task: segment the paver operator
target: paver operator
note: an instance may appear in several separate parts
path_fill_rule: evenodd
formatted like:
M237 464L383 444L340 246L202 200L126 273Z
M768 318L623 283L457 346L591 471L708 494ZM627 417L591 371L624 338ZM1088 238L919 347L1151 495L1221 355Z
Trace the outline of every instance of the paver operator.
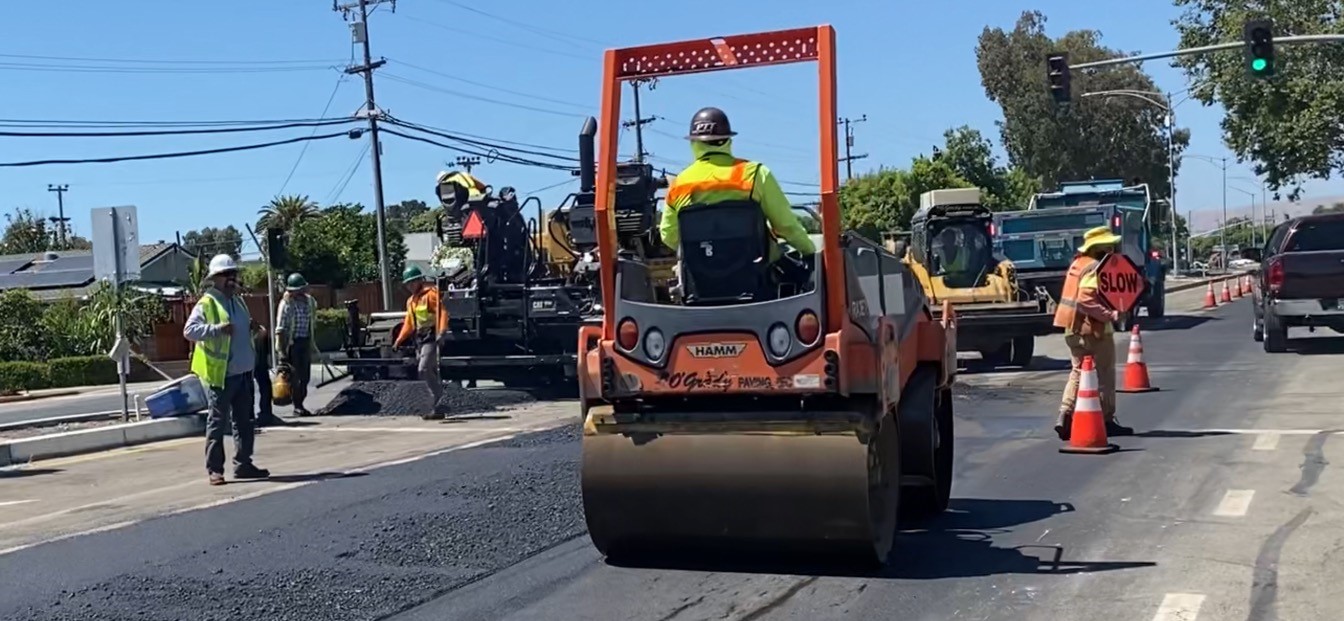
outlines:
M234 440L234 477L240 479L269 478L269 471L255 466L252 460L255 441L253 376L255 365L255 353L252 346L252 334L262 328L251 317L244 300L238 295L239 268L231 256L223 254L211 258L206 277L211 285L196 303L184 326L184 337L195 344L190 369L208 389L209 407L206 426L206 466L209 485L225 484L223 436L226 426L231 420Z
M427 420L444 419L443 413L437 408L443 393L443 387L439 372L440 358L440 339L447 335L448 315L443 309L437 288L433 282L429 281L419 267L413 265L403 270L403 283L411 293L401 329L394 343L394 348L399 348L414 336L416 346L418 370L421 378L428 386L433 396L435 407L433 411L421 416Z
M1071 420L1077 398L1083 357L1092 356L1101 389L1101 402L1108 437L1133 435L1134 430L1119 423L1115 415L1116 406L1115 389L1116 378L1114 332L1114 323L1120 321L1124 314L1108 307L1097 294L1098 281L1097 272L1105 256L1117 250L1121 237L1112 233L1108 227L1102 226L1086 231L1083 244L1069 267L1054 320L1054 326L1065 330L1065 343L1070 348L1071 370L1063 394L1055 430L1061 440L1068 440L1071 434Z
M690 123L690 131L687 136L695 160L675 178L666 195L660 230L663 243L674 250L680 248L680 233L678 223L678 210L689 205L748 200L758 203L774 234L786 241L804 256L815 254L815 246L770 169L763 164L734 157L731 151L733 132L725 113L718 108L706 107L696 112ZM773 264L781 254L777 244L771 244L769 259Z
M312 337L316 320L316 301L307 291L308 283L300 273L292 273L287 280L285 293L278 307L278 318L276 328L276 349L279 353L280 363L289 367L294 414L298 416L310 416L304 405L311 374L311 367L316 345Z

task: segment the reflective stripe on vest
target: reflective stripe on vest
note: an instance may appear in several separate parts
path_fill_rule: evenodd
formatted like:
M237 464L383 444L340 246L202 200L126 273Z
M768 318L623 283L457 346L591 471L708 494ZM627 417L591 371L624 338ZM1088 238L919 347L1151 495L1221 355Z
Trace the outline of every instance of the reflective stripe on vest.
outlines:
M196 343L193 351L191 369L193 374L197 375L205 385L219 389L224 386L227 373L231 335L221 335L208 338ZM202 310L206 323L212 326L231 322L228 311L214 298L207 294L197 303L202 306Z
M708 204L729 200L750 199L754 187L755 167L754 163L746 160L736 160L727 179L718 178L712 174L723 169L721 167L710 165L688 168L689 174L685 171L675 179L665 198L666 203L674 208L679 208L694 204ZM708 178L698 179L685 179L689 177L695 177L708 173Z
M1089 256L1080 256L1071 264L1064 282L1054 320L1054 326L1062 328L1071 333L1078 333L1084 322L1091 318L1077 311L1077 304L1080 296L1081 280L1086 276L1096 271L1100 266L1100 261Z
M429 307L429 293L422 293L408 301L408 308L411 314L413 325L417 330L426 327L431 329L437 331L437 326L436 317Z

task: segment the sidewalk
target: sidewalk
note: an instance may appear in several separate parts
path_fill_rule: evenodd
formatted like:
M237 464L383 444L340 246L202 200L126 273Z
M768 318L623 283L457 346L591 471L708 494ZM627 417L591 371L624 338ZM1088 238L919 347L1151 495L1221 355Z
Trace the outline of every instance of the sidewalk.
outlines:
M11 403L20 403L62 397L114 393L120 390L119 384L80 386L29 391L16 395L0 396L0 405ZM139 392L146 394L172 380L156 380L158 381L127 383L128 394ZM325 366L319 363L311 365L311 376L314 384L329 380L331 377ZM339 373L340 369L332 369Z

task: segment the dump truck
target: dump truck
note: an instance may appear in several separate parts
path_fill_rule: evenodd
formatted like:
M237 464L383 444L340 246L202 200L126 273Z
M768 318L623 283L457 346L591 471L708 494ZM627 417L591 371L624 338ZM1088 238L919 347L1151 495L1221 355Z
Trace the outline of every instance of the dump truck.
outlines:
M609 221L615 180L610 164L618 146L622 83L630 80L810 61L820 63L820 249L807 257L783 244L784 254L810 266L801 280L787 283L767 257L774 240L760 207L751 200L680 208L680 297L668 303L639 259L617 251L614 226L597 228L603 308L600 324L581 327L579 373L582 426L581 491L589 538L607 558L636 559L669 547L683 553L737 549L849 555L852 560L881 564L891 555L899 515L927 515L947 509L952 486L956 314L949 307L939 321L909 267L877 242L841 229L836 135L835 30L822 26L606 51L599 139L597 222Z
M1067 270L1087 230L1100 226L1107 226L1122 238L1120 251L1142 269L1148 282L1147 292L1131 314L1130 323L1137 316L1139 308L1144 308L1149 317L1159 318L1165 314L1165 289L1166 269L1160 252L1154 249L1150 225L1152 201L1147 184L1126 186L1122 180L1095 180L1061 183L1058 192L1036 194L1025 211L996 213L995 253L1014 262L1019 282L1025 287L1043 286L1057 302Z
M1028 366L1033 359L1035 337L1052 334L1055 303L1043 286L1024 288L1019 285L1013 263L993 253L995 228L992 211L982 204L979 188L953 188L929 191L921 195L920 209L914 214L906 239L888 238L887 249L904 259L936 310L944 301L950 302L958 316L957 351L978 352L986 363L995 366Z

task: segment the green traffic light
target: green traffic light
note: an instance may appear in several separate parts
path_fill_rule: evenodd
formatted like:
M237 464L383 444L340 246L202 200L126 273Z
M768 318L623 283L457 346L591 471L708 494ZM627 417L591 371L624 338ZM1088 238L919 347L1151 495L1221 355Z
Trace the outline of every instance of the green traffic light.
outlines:
M1268 66L1268 60L1261 58L1256 58L1251 62L1251 67L1254 71L1259 72L1266 70Z

